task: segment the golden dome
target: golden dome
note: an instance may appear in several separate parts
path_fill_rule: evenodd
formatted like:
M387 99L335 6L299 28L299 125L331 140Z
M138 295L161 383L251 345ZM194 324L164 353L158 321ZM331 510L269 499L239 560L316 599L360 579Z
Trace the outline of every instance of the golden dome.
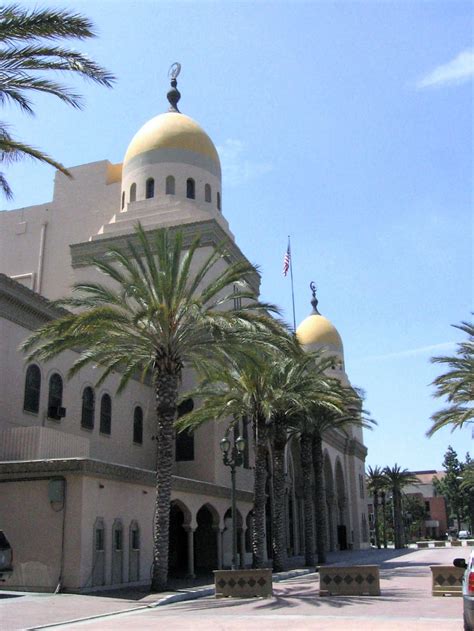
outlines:
M177 112L166 112L155 117L143 125L133 138L127 150L124 160L124 167L135 158L153 151L166 150L196 154L196 158L203 157L205 162L211 161L220 174L220 163L218 154L212 141L203 129L192 118Z
M304 346L308 346L315 345L328 347L333 350L343 353L343 347L342 340L337 330L329 320L320 314L312 313L297 327L296 335L300 343Z

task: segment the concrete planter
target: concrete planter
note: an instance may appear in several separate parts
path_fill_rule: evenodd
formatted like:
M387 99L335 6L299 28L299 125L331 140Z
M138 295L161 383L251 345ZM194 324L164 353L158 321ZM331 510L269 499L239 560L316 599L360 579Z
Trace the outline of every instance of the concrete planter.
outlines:
M429 547L429 543L428 541L425 541L421 542L417 542L417 548L420 549L426 549Z
M445 548L446 546L446 542L444 541L434 541L434 547L437 548Z
M462 546L462 541L460 540L452 540L451 542L451 546L458 547Z
M272 570L268 568L266 569L248 569L226 570L214 570L215 594L216 598L227 597L247 598L256 597L270 597L273 595L272 582Z
M367 595L376 596L380 595L380 588L379 565L361 565L359 566L348 566L344 567L338 566L320 567L319 571L320 579L320 596L339 595Z
M456 567L452 565L445 566L443 565L437 565L435 566L431 566L432 578L432 596L462 596L462 582L465 569Z
M474 546L474 539L468 539L470 540L466 540L466 545L469 546Z

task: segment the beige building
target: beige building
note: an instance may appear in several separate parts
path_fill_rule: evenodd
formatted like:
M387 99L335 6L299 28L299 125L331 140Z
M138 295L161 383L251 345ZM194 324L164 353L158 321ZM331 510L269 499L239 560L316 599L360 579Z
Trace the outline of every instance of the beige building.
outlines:
M154 454L153 393L148 384L133 380L123 395L116 395L117 380L111 375L100 388L95 386L100 371L90 367L68 381L67 373L75 354L70 351L47 363L26 363L17 347L35 328L60 314L50 301L69 294L74 282L99 278L88 260L124 243L139 220L147 230L180 227L188 238L201 235L200 259L226 239L230 261L244 258L223 215L220 160L212 141L196 122L178 111L175 85L169 92L170 110L146 123L129 143L122 165L103 161L71 168L72 180L57 172L52 202L0 213L0 524L14 548L14 572L4 587L39 590L87 590L127 584L147 584L152 564L152 525L154 505ZM206 425L193 434L181 434L176 440L170 528L170 572L189 575L230 565L230 473L223 463L219 447L226 425ZM364 474L365 447L360 429L349 433L333 432L325 438L325 479L331 549L368 546ZM245 425L239 429L247 438L248 451L237 473L238 543L240 564L251 564L250 535L253 488L251 432ZM291 441L287 448L287 545L290 556L303 553L302 486L297 445ZM308 348L325 347L335 358L333 373L347 383L341 338L331 323L315 311L301 325L297 333ZM192 374L188 370L182 387L192 386Z

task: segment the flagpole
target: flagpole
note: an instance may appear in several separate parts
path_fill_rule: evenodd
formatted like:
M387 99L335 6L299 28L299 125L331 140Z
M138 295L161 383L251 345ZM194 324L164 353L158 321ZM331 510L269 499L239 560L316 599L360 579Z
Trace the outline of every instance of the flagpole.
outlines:
M290 253L290 262L289 260L290 266L291 287L292 297L292 303L294 332L296 332L296 328L295 305L294 290L293 271L291 249L290 235L288 235L288 249Z

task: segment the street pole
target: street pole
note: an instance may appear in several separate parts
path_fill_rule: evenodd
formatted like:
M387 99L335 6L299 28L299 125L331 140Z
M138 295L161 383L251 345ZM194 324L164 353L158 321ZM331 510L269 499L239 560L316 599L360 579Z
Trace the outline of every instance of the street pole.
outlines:
M220 441L220 445L223 455L223 462L225 466L229 466L231 470L231 501L232 523L232 549L231 570L237 570L237 526L236 503L236 467L243 463L243 453L246 446L246 442L244 438L239 436L236 440L234 436L234 443L231 450L231 445L229 440L226 436Z

